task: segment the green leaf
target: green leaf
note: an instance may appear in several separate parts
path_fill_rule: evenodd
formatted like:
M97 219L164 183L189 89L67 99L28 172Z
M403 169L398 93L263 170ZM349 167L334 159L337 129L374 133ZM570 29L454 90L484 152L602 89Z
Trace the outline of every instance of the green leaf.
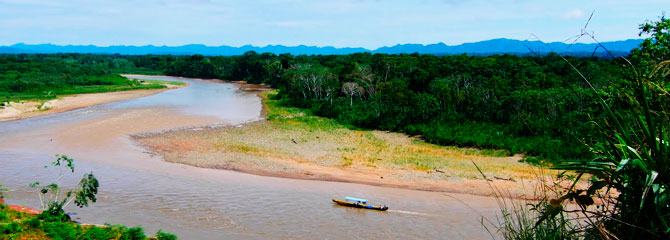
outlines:
M626 164L631 160L629 159L622 159L616 169L617 172L624 168Z
M658 176L658 172L654 171L651 171L647 176L645 185L645 189L643 193L642 198L640 202L640 209L642 209L643 208L646 197L649 190Z
M88 201L94 202L98 201L96 195L98 191L99 185L98 181L92 173L89 173L82 178L79 185L81 190L75 194L75 204L80 207L84 207L88 206Z

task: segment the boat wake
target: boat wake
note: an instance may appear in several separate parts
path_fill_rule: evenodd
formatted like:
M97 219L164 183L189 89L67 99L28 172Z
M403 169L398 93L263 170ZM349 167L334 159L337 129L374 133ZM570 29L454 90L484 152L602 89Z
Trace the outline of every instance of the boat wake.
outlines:
M426 213L416 212L411 211L395 210L387 210L387 212L399 213L404 214L415 215L419 216L436 217L442 216L442 215Z

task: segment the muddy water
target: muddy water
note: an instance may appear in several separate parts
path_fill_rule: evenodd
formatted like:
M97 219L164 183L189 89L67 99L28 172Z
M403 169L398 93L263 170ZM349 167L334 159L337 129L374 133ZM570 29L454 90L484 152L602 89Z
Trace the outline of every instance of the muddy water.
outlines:
M54 154L65 154L76 159L77 177L92 170L101 182L99 201L88 208L81 209L74 207L67 209L78 221L97 224L110 223L144 227L146 232L152 234L161 229L178 234L181 239L458 239L490 239L490 235L479 224L482 215L493 220L497 209L495 202L492 198L457 194L448 194L378 187L356 184L263 177L231 171L206 169L164 162L134 144L128 135L167 129L219 124L236 124L260 119L261 100L253 94L239 91L239 85L191 79L143 76L147 79L162 79L188 82L190 86L142 98L95 106L68 112L15 121L0 123L0 182L11 190L7 203L39 207L36 194L27 184L39 180L47 183L55 173L42 167L54 159ZM340 207L330 204L330 198L350 196L367 198L390 206L390 212L380 212ZM65 180L75 181L74 177Z

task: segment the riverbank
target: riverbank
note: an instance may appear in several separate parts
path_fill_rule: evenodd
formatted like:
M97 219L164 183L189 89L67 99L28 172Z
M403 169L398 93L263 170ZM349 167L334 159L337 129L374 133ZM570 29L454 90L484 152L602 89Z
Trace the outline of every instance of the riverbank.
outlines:
M63 112L73 110L90 106L131 99L148 96L172 89L186 86L186 84L178 84L174 82L144 81L143 84L152 85L162 84L164 88L152 89L145 89L125 91L117 91L68 95L51 100L30 100L5 103L5 106L0 107L0 122L27 118L50 114Z
M379 186L431 191L465 193L479 195L491 195L490 182L509 190L510 194L519 197L527 196L532 193L538 170L527 164L518 162L522 156L502 156L504 151L481 150L439 146L426 143L417 138L397 133L363 130L339 124L334 120L313 116L306 110L283 106L279 100L272 99L273 91L259 94L263 99L264 113L266 120L238 126L192 130L180 130L133 136L141 145L160 155L167 161L207 168L226 169L267 176L302 179L358 183ZM472 162L477 164L487 176L489 182L483 178Z

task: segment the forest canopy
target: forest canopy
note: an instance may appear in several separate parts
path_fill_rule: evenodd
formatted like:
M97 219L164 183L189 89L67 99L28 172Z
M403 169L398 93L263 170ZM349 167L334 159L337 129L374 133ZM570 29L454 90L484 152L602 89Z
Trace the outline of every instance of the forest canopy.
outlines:
M390 130L420 136L431 143L472 147L506 149L511 154L522 153L548 160L585 159L592 156L585 144L596 134L593 119L598 119L602 113L597 102L597 94L616 109L624 111L631 107L619 100L628 94L630 82L622 61L616 59L591 57L564 57L554 54L535 56L500 55L484 56L456 55L443 56L412 54L395 55L360 53L345 55L297 55L248 52L242 55L232 57L193 55L182 56L158 55L34 54L0 55L0 97L28 93L38 95L43 92L77 86L89 86L134 84L116 73L166 74L172 76L234 80L268 84L280 90L279 97L287 104L311 110L314 114L331 118L360 128ZM581 76L588 79L597 91L591 90ZM666 81L660 84L667 89L668 85ZM668 103L656 103L659 108Z

